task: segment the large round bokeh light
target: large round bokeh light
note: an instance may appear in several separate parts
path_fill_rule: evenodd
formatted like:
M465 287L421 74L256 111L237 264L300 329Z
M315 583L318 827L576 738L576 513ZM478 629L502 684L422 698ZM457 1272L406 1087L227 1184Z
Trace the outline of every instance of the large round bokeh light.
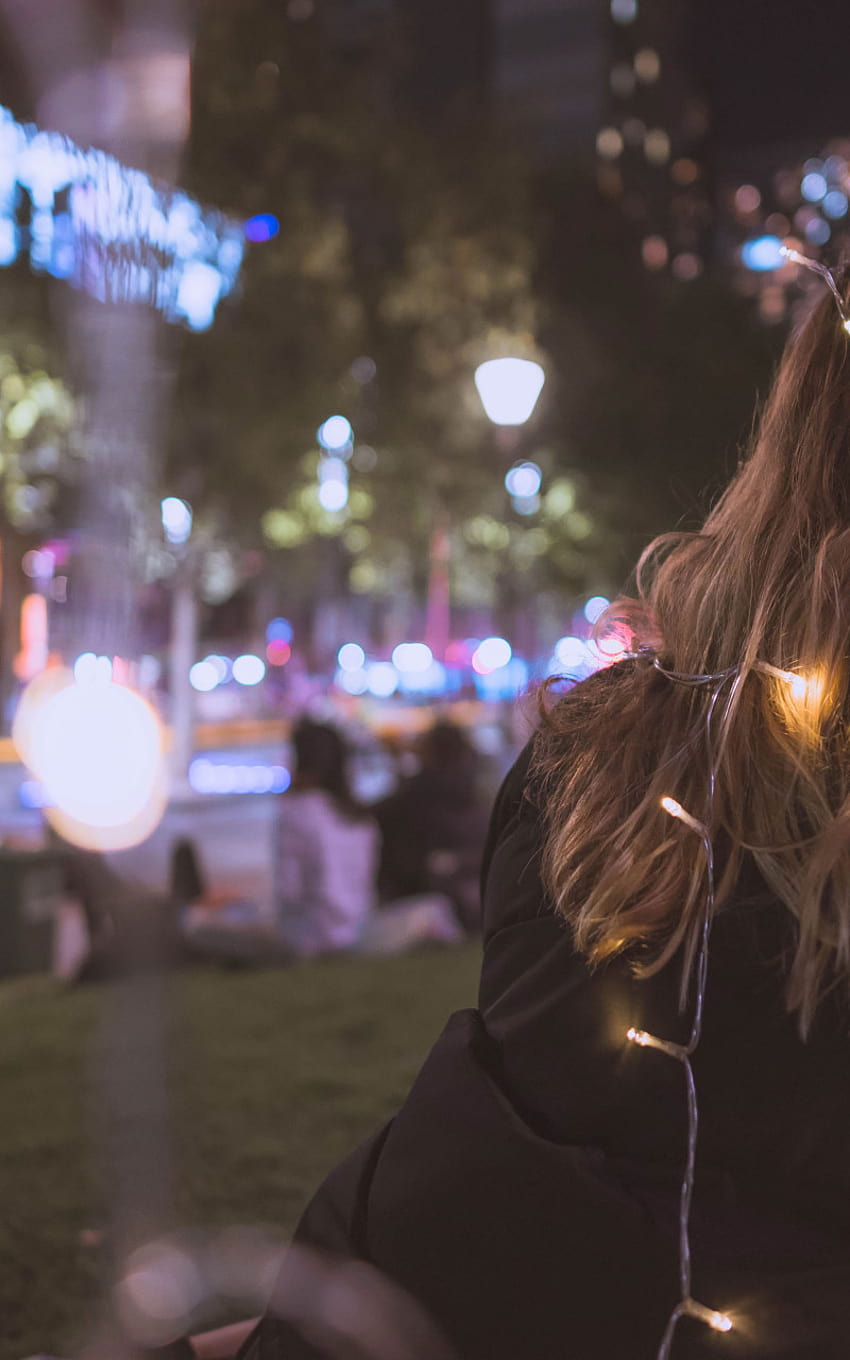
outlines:
M21 757L45 789L47 819L64 838L87 849L116 850L136 844L152 833L164 811L167 799L163 735L159 719L149 704L131 689L108 680L75 681L70 671L49 672L49 684L41 677L24 697L12 733Z

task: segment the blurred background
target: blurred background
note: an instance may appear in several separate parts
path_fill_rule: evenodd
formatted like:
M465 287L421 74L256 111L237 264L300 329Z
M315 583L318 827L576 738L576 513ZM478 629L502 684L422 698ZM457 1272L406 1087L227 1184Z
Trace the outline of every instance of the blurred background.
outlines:
M77 7L76 56L13 2L0 7L3 167L0 195L2 474L0 697L7 732L23 686L60 662L80 675L128 675L170 727L172 793L260 795L286 787L286 721L318 706L371 734L415 732L434 704L480 730L483 747L517 744L499 705L552 672L582 673L612 658L589 641L593 620L655 532L697 522L735 462L799 297L798 270L777 255L785 238L814 254L839 246L847 216L846 101L826 3L813 25L791 4L666 3L662 0L299 0L142 7L101 0ZM138 368L118 374L100 307L155 313L162 334L145 333ZM5 815L50 797L5 748L1 797ZM117 559L125 620L115 624ZM120 412L122 392L137 408L130 426ZM137 342L137 315L120 343Z
M269 902L274 895L272 830L278 798L293 782L292 725L305 715L340 728L352 749L354 793L366 805L388 797L421 762L420 738L438 718L462 728L479 759L485 799L529 733L534 709L515 701L552 674L572 683L621 655L622 638L592 631L648 540L666 529L695 527L738 460L778 355L813 279L779 254L783 241L816 259L840 259L850 219L850 120L839 0L809 8L779 0L239 0L0 0L0 872L5 904L0 973L56 968L54 880L26 880L49 833L109 856L125 881L165 893L178 840L194 844L217 900ZM57 1035L56 1000L18 990L20 1022L2 1040L25 1102L31 1064L24 1033ZM429 1009L409 1047L380 1030L382 1068L393 1074L374 1111L393 1105L434 1023ZM247 1015L237 1066L246 1064L257 1006L276 1015L275 985L217 979L238 1001L223 1052ZM380 1012L369 970L354 981L353 1049ZM203 1185L190 1213L222 1220L246 1208ZM397 997L430 985L415 959L384 980ZM334 1155L371 1122L356 1101L335 1135ZM472 955L441 969L454 1002L472 978ZM88 1036L94 1004L83 998L70 1032ZM205 1028L219 1008L200 990L192 1003ZM40 1118L49 1127L65 1099L56 1087ZM305 1184L325 1162L310 1152L298 1165ZM59 1235L83 1230L76 1200ZM311 983L301 978L289 990L309 1009ZM228 1131L209 1163L246 1137ZM303 1180L276 1216L285 1225ZM257 1205L272 1192L259 1174Z

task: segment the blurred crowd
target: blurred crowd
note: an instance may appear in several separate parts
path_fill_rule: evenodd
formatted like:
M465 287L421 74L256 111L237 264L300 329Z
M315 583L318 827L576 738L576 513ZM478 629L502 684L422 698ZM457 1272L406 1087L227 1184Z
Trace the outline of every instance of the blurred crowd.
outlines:
M151 950L187 961L212 961L231 966L269 966L332 954L395 954L422 945L453 945L479 930L479 872L488 819L490 792L484 785L481 757L464 728L439 720L402 755L402 772L392 792L370 805L354 796L350 773L353 751L345 735L334 724L305 718L292 731L292 785L278 799L272 826L272 899L269 904L220 892L207 875L202 851L194 840L183 837L173 846L168 899L140 904L129 885L100 857L68 849L67 891L84 910L89 944L76 975L82 980L110 975L122 966L123 942L133 936L136 957L140 948L133 920L145 921Z

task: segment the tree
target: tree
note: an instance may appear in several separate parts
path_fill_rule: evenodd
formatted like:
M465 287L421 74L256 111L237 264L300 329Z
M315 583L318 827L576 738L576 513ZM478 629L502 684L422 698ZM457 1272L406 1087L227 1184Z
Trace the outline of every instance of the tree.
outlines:
M284 555L288 581L302 594L348 586L359 596L423 598L434 519L449 512L458 600L486 606L506 551L517 566L535 561L557 581L577 589L586 577L590 544L578 509L567 530L554 515L536 525L515 517L506 534L489 532L483 521L505 519L504 463L473 387L473 371L481 360L508 352L535 354L537 325L533 181L524 162L484 121L471 117L454 127L424 126L372 79L375 71L341 66L317 26L293 26L255 2L237 23L229 6L208 4L196 61L193 190L244 217L261 209L280 220L280 235L248 252L241 295L210 334L188 340L180 393L180 417L172 447L172 475L180 493L213 506L246 542L261 540ZM323 511L318 496L315 427L334 410L344 411L354 423L358 444L350 467L350 498L345 512ZM544 458L556 479L560 452L554 447Z
M492 603L498 578L526 578L525 590L551 595L553 615L586 588L615 588L646 538L700 509L699 489L721 479L751 412L755 386L766 379L776 346L719 279L684 285L642 275L620 213L602 203L583 169L540 178L499 129L477 116L422 122L392 83L402 57L341 55L318 20L293 25L282 9L251 0L236 14L224 0L208 0L196 60L192 189L243 217L268 211L281 223L279 235L247 253L241 297L226 305L213 332L187 340L170 474L177 492L208 506L240 542L266 545L293 595L307 602L348 589L364 601L423 601L433 526L448 513L455 599L472 609ZM542 409L521 448L544 470L544 493L537 516L511 516L502 484L506 461L478 404L471 378L477 362L509 350L546 356L547 386ZM318 500L315 426L335 409L350 416L357 436L346 511L326 512Z
M19 625L24 588L23 557L26 550L53 534L65 533L73 520L82 453L74 438L76 407L72 394L56 373L55 362L44 339L32 324L7 319L0 355L0 575L2 598L0 633L0 712L4 709L15 682L12 666L20 644Z

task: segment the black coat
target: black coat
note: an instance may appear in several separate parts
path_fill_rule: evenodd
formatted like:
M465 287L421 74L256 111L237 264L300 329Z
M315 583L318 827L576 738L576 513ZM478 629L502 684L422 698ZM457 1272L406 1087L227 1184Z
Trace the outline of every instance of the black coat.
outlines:
M678 1297L678 1202L685 1146L686 1113L683 1068L665 1055L625 1042L630 1024L682 1040L690 1025L677 1008L678 970L671 967L649 981L635 981L621 961L592 973L572 946L569 932L545 902L539 879L540 820L524 796L528 758L525 752L499 792L485 856L484 955L478 1008L453 1015L397 1117L330 1175L304 1215L295 1240L370 1262L419 1300L464 1360L654 1360L667 1317ZM703 1039L694 1058L701 1122L692 1232L695 1298L732 1314L736 1329L723 1336L690 1319L679 1323L671 1359L846 1360L850 1352L850 1053L847 1019L836 1002L822 1007L813 1035L804 1046L784 1005L782 956L787 944L787 912L769 897L754 874L745 876L732 908L720 913L713 930ZM306 1354L286 1325L268 1318L245 1349L250 1360L281 1360Z

